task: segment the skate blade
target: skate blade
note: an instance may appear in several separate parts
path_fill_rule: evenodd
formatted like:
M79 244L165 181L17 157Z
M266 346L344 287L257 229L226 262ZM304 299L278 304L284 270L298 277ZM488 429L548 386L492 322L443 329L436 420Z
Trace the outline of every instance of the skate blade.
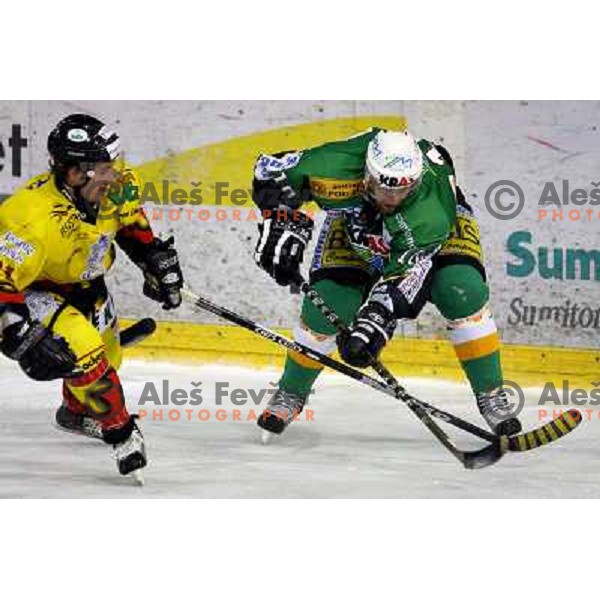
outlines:
M145 485L145 480L143 475L141 471L141 469L136 469L138 470L133 471L129 474L132 479L136 485L141 487Z
M275 440L276 436L276 434L266 430L262 430L261 433L261 441L262 445L269 445Z
M98 435L89 433L81 430L74 429L70 429L62 426L54 422L52 425L54 429L55 429L61 432L68 433L85 438L102 441L102 434Z

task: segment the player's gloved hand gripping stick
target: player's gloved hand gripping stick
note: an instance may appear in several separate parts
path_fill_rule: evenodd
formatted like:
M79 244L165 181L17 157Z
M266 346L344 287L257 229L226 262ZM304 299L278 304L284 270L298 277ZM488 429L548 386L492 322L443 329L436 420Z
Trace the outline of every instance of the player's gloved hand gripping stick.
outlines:
M309 348L232 311L194 293L185 288L181 290L183 300L198 309L205 310L235 324L245 328L285 348L296 352L368 386L405 402L436 436L461 462L467 469L480 468L492 464L501 458L506 449L518 451L531 449L563 436L577 426L581 420L581 414L575 409L568 411L553 421L531 432L510 438L498 438L494 434L450 413L436 408L411 396L396 382L396 389L362 372L332 358ZM430 417L436 417L491 443L480 450L464 452L456 448L445 433ZM311 287L303 281L302 292ZM420 415L424 415L427 419L423 419ZM560 426L555 425L560 420Z

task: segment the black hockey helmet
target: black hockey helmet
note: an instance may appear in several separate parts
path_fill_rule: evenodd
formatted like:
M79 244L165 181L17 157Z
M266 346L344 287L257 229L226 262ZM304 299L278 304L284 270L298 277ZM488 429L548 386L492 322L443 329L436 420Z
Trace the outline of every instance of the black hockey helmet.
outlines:
M99 162L111 162L120 156L120 137L100 120L92 116L84 114L72 114L62 119L49 134L47 146L54 167L84 164L91 164Z

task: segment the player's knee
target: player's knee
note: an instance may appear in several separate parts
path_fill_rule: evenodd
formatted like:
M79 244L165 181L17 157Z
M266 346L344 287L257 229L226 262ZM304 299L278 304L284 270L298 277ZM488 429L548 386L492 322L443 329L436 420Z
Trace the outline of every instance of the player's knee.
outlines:
M464 319L476 314L486 306L489 299L489 289L481 274L474 267L462 265L454 265L441 270L437 275L433 284L431 295L432 301L446 320Z
M82 375L76 378L69 379L66 385L74 398L84 405L88 413L100 421L105 429L121 428L129 421L129 415L126 409L123 389L117 372L108 363L104 355L100 362Z

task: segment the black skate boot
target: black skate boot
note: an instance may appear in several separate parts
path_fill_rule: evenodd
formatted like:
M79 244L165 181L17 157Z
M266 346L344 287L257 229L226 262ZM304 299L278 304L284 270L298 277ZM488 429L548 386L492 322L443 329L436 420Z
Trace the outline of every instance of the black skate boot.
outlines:
M257 421L257 425L268 432L275 434L281 434L293 419L297 415L301 413L304 407L306 400L295 394L279 389L275 393L260 416Z
M520 421L512 412L514 410L511 406L507 398L506 391L501 387L490 391L477 394L477 404L483 418L494 433L499 436L509 436L514 435L520 432L522 428Z
M141 432L135 421L138 415L131 415L128 422L119 428L104 429L103 436L105 442L113 447L113 455L117 462L117 468L121 475L131 475L138 484L143 485L145 481L140 471L147 465L146 452L146 448L144 444L144 437Z
M131 434L125 439L112 444L113 448L113 455L116 460L118 470L121 475L132 475L142 485L143 480L139 471L147 465L147 460L143 435L135 422L135 414L131 419L130 423L126 427L131 427ZM120 431L115 432L104 432L104 442L111 443L115 435L120 436Z
M100 422L92 417L82 413L73 411L63 404L58 409L55 415L56 424L61 430L86 436L92 438L102 440L103 438Z

